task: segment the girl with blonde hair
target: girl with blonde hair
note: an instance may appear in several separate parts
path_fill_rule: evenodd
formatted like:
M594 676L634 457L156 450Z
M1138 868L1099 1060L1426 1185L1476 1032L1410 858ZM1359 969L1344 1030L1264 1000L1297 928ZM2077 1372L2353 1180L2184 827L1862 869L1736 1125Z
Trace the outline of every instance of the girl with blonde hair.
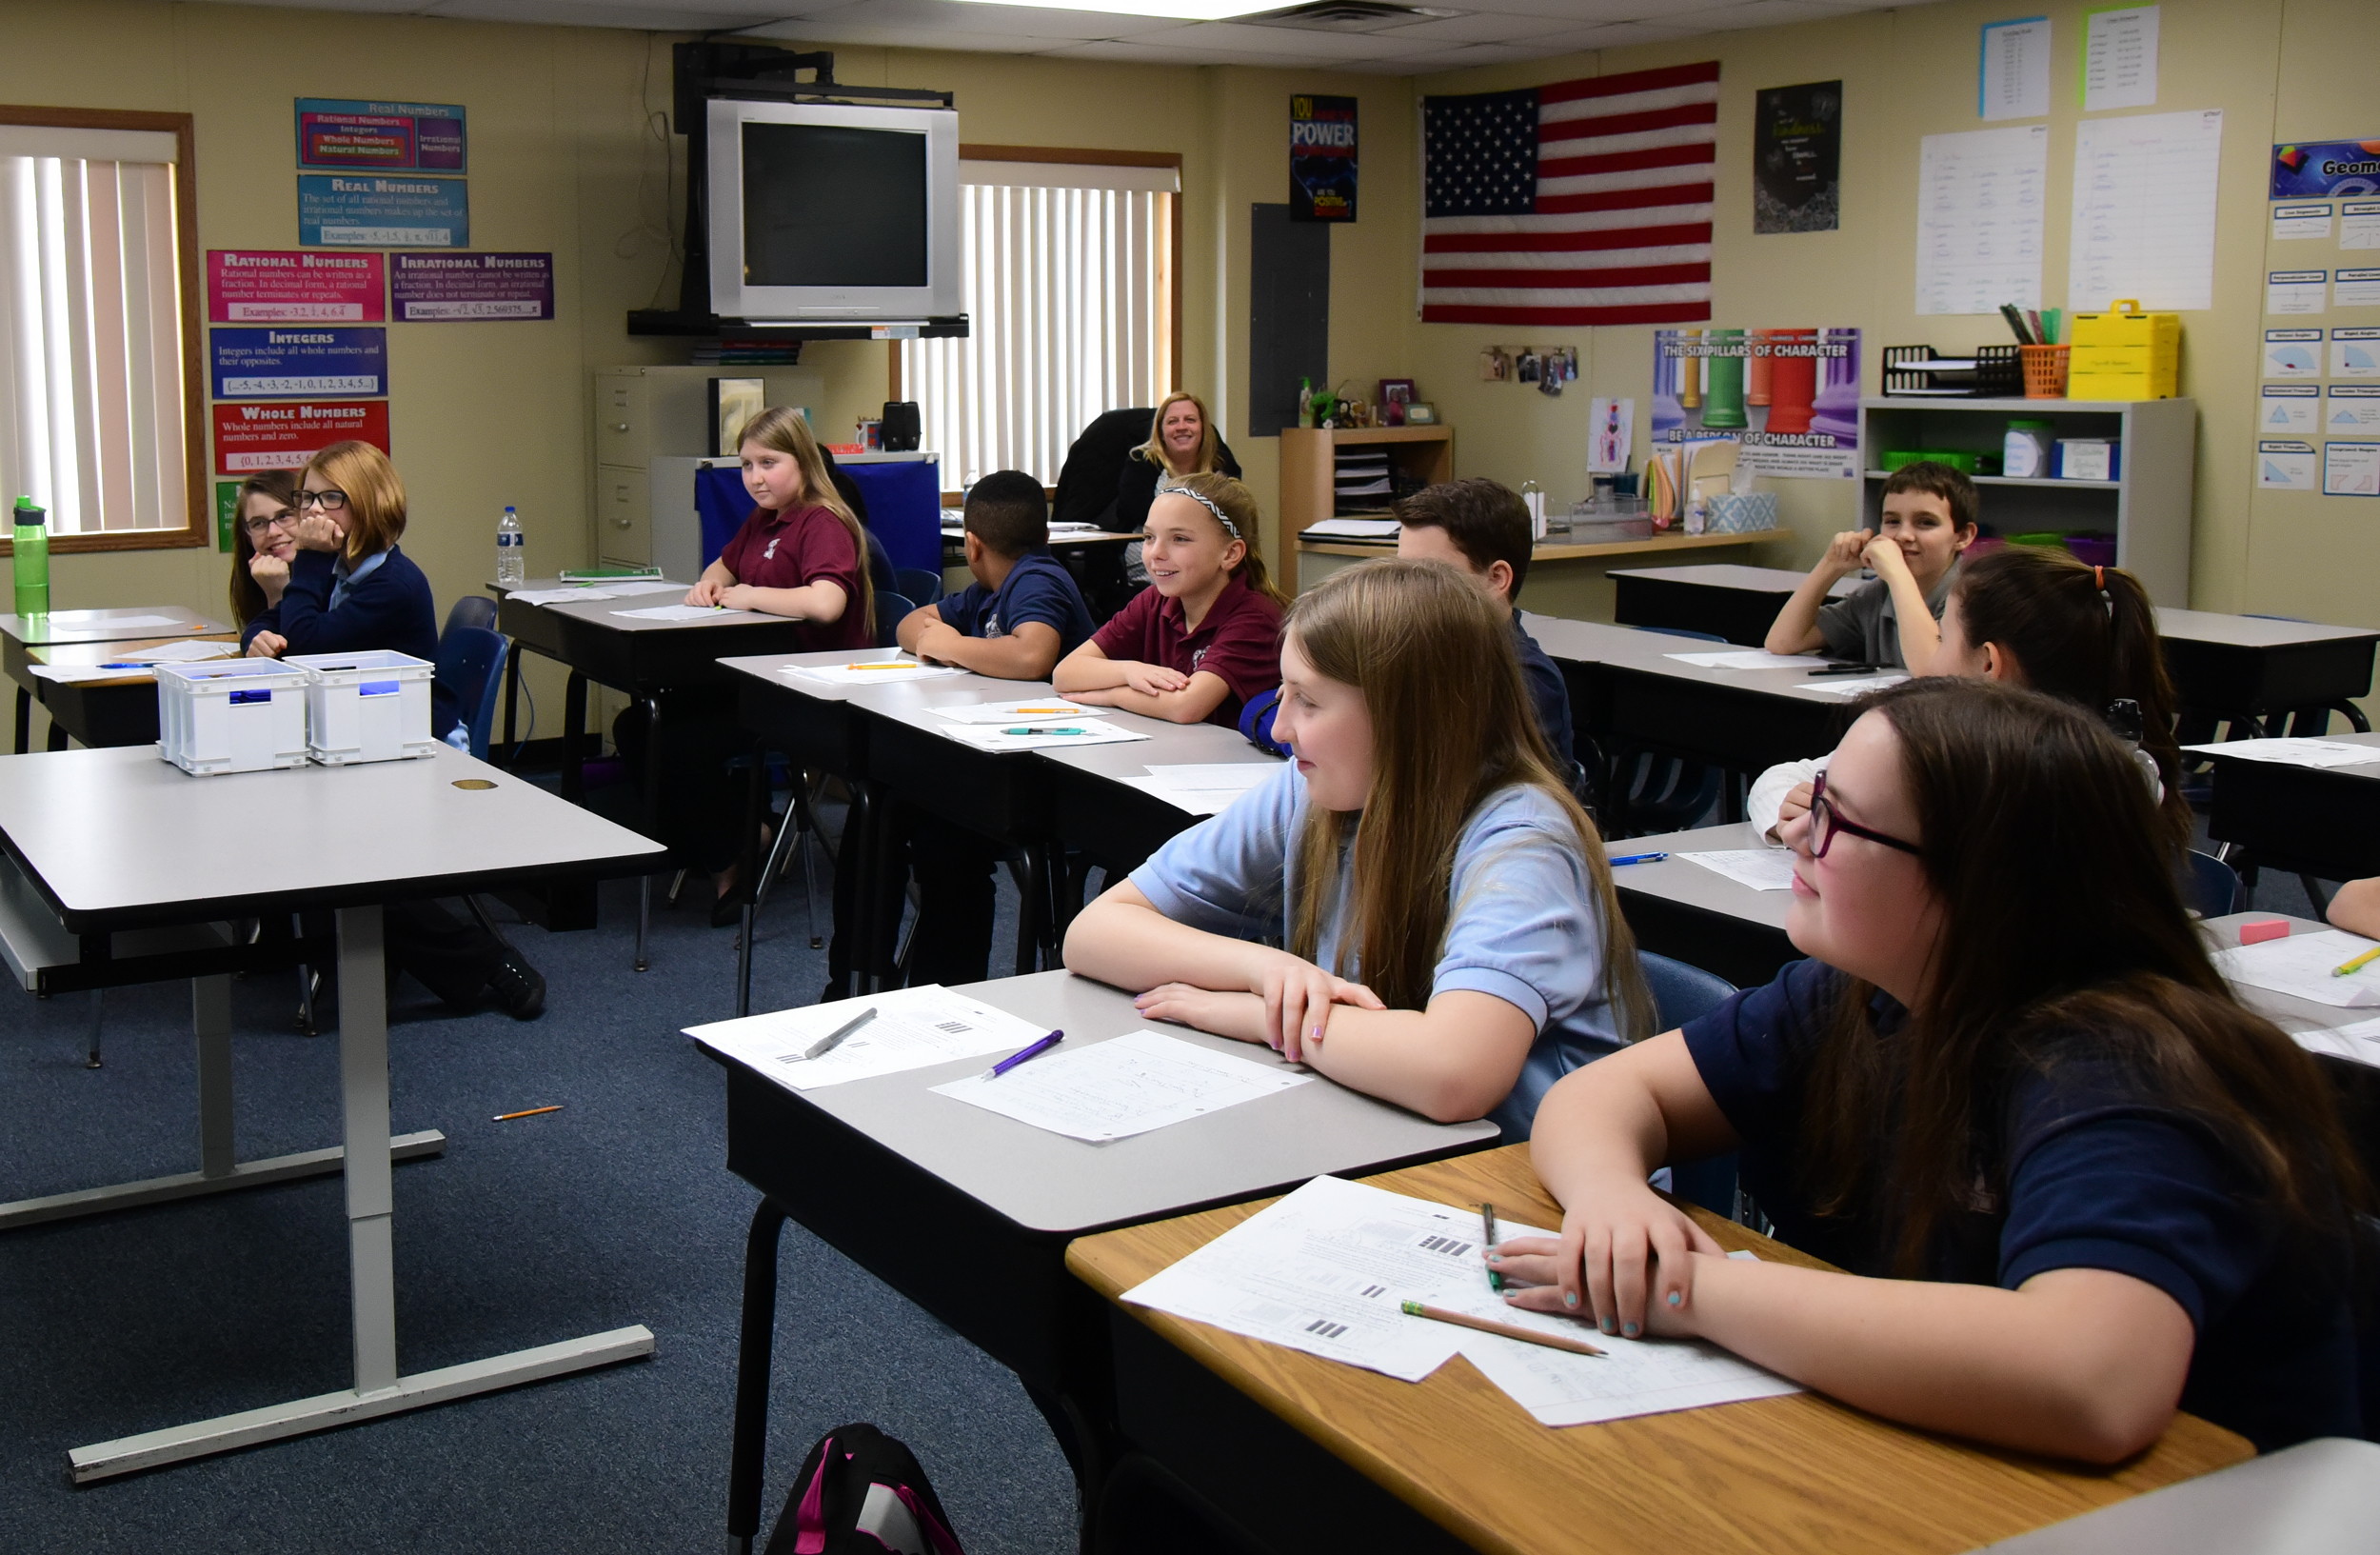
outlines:
M1178 837L1074 920L1064 948L1069 968L1136 991L1143 1014L1268 1046L1345 1085L1444 1122L1489 1116L1513 1139L1526 1137L1537 1100L1559 1077L1647 1032L1651 1008L1631 934L1618 912L1599 834L1564 786L1531 711L1506 627L1477 586L1440 563L1381 561L1334 575L1294 606L1279 657L1283 692L1275 731L1296 753L1279 773L1217 816Z

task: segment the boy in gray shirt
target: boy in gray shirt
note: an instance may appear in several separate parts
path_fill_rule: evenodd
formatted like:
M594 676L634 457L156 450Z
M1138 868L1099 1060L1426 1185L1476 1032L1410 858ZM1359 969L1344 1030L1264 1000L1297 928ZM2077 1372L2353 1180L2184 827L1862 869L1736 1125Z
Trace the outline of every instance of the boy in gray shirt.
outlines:
M1954 580L1959 556L1976 537L1980 503L1974 486L1961 471L1934 461L1919 461L1894 471L1884 486L1880 532L1864 528L1838 534L1779 613L1765 642L1768 651L1782 654L1806 653L1822 648L1829 657L1925 673L1939 644L1938 623ZM1828 602L1831 587L1865 565L1877 575L1841 600Z

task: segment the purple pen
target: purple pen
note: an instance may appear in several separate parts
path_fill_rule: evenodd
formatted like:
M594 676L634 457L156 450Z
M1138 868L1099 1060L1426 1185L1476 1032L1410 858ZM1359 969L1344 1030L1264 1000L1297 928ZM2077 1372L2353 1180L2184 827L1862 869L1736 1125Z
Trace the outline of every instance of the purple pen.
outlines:
M1061 1042L1064 1034L1060 1028L997 1064L982 1077L987 1080L998 1078L1009 1070L1042 1053Z

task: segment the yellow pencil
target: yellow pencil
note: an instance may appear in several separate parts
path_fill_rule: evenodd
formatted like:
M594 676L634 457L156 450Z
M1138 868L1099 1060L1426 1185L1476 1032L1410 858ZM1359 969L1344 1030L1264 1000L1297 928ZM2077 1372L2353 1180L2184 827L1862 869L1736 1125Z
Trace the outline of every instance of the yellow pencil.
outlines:
M2332 969L2331 975L2335 977L2349 975L2380 958L2380 944Z
M564 1109L561 1105L553 1105L503 1114L495 1115L491 1121L507 1121L553 1112Z

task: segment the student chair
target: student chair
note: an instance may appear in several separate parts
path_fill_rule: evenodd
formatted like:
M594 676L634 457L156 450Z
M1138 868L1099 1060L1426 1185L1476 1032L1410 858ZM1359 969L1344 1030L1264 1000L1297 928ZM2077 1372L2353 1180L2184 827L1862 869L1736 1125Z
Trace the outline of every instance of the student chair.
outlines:
M2249 892L2239 873L2223 860L2202 850L2191 849L2187 855L2187 867L2179 881L2186 906L2207 919L2249 909Z
M1654 998L1656 1028L1666 1032L1713 1010L1737 990L1734 985L1715 974L1668 956L1644 951L1640 958L1645 979ZM1738 1201L1735 1154L1670 1166L1673 1194L1733 1220L1744 1220Z
M498 612L498 602L486 595L466 595L457 599L449 612L441 634L443 640L445 633L460 626L490 630L495 629Z
M1613 835L1642 835L1685 829L1697 825L1729 796L1732 774L1704 762L1623 747L1617 748L1616 765L1607 789ZM1727 639L1710 633L1675 628L1648 627L1636 628L1653 633L1696 639L1727 646Z
M944 596L944 586L941 572L923 568L900 568L895 570L896 586L899 592L915 601L918 607L938 604Z
M493 602L467 595L457 607L440 639L433 682L446 686L454 696L468 738L469 754L482 762L488 759L494 715L511 646L508 639L489 628L456 623L464 605L479 602L489 606L491 616ZM501 942L509 944L477 896L466 895L463 902L481 926ZM305 1014L310 1022L310 998Z
M898 648L897 630L902 621L918 608L918 603L903 592L880 590L875 595L877 647L881 648Z

